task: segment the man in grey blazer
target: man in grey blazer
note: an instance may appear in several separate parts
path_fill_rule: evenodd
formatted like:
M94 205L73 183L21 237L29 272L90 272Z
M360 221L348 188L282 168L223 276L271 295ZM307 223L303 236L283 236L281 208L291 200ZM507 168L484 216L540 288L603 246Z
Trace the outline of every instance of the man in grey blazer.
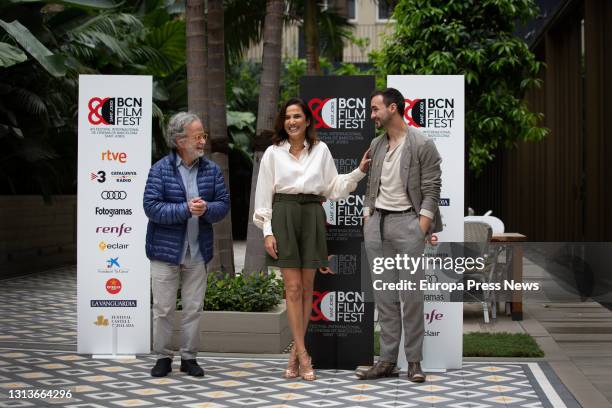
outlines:
M381 266L381 258L395 258L399 256L421 257L427 241L432 233L441 231L442 224L438 207L441 185L441 159L433 141L414 128L406 125L404 118L405 100L399 91L393 88L373 92L371 99L371 117L378 129L384 128L385 134L374 139L370 147L371 165L364 205L364 243L373 280L391 283L408 281L415 282L417 290L374 290L380 325L380 358L372 368L355 373L361 379L372 379L399 375L396 367L402 328L404 333L404 350L408 363L408 378L414 382L425 382L425 376L421 368L424 322L423 294L418 288L420 279L424 279L423 270L411 271L404 266L385 269L382 273L373 265Z

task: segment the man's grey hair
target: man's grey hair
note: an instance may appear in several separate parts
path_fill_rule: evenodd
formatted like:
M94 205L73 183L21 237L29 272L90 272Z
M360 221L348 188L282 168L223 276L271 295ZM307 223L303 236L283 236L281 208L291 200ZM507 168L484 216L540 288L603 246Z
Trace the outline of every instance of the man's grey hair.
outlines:
M189 125L195 121L202 121L196 114L189 112L179 112L172 116L169 121L167 127L166 136L166 140L169 147L175 149L177 148L177 140L186 137L185 131L185 127Z

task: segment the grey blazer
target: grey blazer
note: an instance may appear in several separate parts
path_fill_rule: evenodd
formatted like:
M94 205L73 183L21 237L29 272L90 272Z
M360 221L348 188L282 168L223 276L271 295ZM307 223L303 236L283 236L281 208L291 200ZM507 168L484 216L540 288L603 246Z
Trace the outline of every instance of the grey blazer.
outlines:
M409 199L418 215L422 208L430 211L436 216L431 224L429 233L441 232L442 228L441 216L438 208L441 188L441 158L433 141L413 127L409 127L406 140L402 151L400 175L405 189ZM379 188L383 162L386 153L387 139L386 134L372 139L370 157L372 158L366 190L364 206L370 209L370 213L374 212L374 207Z

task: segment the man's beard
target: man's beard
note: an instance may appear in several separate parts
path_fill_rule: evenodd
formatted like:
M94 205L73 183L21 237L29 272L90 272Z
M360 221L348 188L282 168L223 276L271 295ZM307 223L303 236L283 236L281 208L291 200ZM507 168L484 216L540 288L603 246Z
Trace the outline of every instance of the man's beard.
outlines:
M389 121L388 118L377 118L375 121L375 125L377 129L381 129L385 128Z
M202 149L190 148L186 150L186 152L189 158L193 160L196 160L204 156L204 149Z

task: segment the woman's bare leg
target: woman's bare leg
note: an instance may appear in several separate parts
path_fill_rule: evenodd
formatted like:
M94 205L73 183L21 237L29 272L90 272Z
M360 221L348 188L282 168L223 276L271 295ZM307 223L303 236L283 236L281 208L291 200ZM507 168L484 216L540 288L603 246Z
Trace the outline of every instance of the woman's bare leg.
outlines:
M281 272L283 277L286 296L288 322L293 336L295 348L297 352L301 352L305 350L304 337L304 323L303 312L304 308L303 303L302 270L298 268L281 268Z
M302 269L302 274L301 278L302 284L303 317L303 336L305 336L311 316L312 310L313 293L314 279L316 273L316 269Z

